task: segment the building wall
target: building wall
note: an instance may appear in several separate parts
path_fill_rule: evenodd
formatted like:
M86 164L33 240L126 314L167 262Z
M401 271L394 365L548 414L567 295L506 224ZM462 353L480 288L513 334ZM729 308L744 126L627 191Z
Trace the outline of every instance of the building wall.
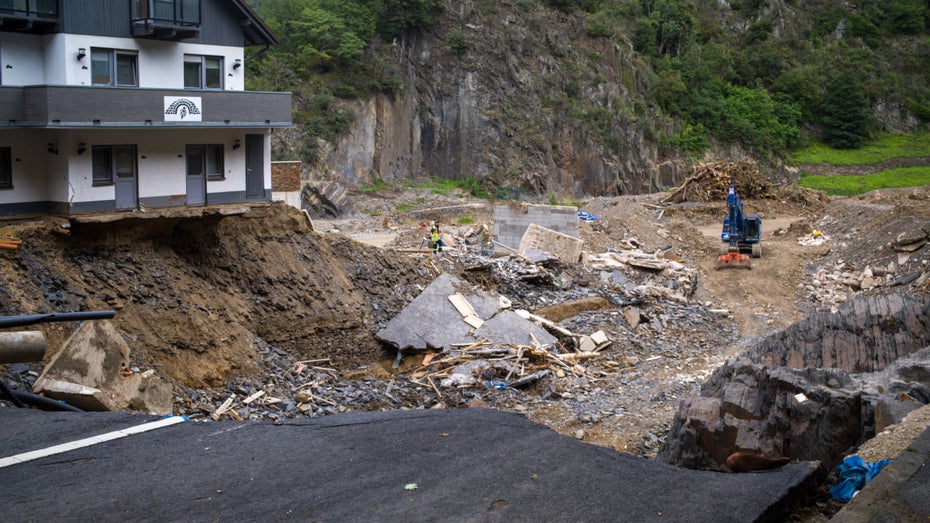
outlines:
M151 40L68 34L59 34L44 36L0 32L0 79L3 85L15 86L36 85L91 85L90 52L93 47L133 51L138 52L138 88L183 88L183 63L185 54L223 57L224 64L223 81L225 90L244 91L244 67L233 68L236 59L244 60L243 48L236 47L169 42ZM76 60L79 48L85 48L87 55L80 61Z
M41 130L0 131L0 144L11 149L13 189L0 190L0 205L28 201L45 201L49 199L49 174L53 155L47 152L47 133Z
M242 200L245 190L245 131L232 129L170 130L117 130L73 129L68 131L22 130L0 131L0 144L11 147L14 190L0 190L0 207L18 204L49 202L66 205L78 205L115 200L115 185L93 186L92 149L94 145L137 145L137 183L139 199L158 202L159 206L184 205L186 201L186 144L224 144L225 180L207 181L207 203L221 203ZM265 134L263 186L268 197L271 192L270 131L248 130L248 134ZM80 143L85 143L86 151L79 155L77 151ZM58 154L47 152L49 142ZM233 149L237 138L242 147ZM101 204L89 208L107 208Z
M61 2L62 12L63 32L90 35L110 35L131 38L131 9L130 0L66 0ZM201 0L201 23L199 36L185 41L189 42L233 46L244 46L244 37L240 23L241 15L229 0ZM99 13L108 13L101 17Z
M0 79L3 85L36 85L45 83L46 57L46 46L51 37L4 32L0 32L0 74Z
M302 163L299 161L277 161L271 163L271 186L273 191L278 192L288 192L299 191L301 188L301 175Z

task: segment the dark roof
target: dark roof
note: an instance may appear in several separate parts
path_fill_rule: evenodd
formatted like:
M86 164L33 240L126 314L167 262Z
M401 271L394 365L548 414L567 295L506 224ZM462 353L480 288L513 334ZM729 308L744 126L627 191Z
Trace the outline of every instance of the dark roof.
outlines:
M246 40L245 45L271 45L280 43L277 38L264 22L246 2L245 0L229 0L230 3L240 10L243 16L243 30Z

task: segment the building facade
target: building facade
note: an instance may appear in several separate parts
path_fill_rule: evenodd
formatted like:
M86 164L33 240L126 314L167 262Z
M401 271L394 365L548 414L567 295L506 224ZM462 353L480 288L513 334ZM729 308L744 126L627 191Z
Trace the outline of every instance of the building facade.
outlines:
M271 200L270 136L273 129L291 126L291 93L244 91L244 66L246 47L276 45L277 39L243 0L0 0L0 215L35 213L75 213L134 210L144 207L196 206Z

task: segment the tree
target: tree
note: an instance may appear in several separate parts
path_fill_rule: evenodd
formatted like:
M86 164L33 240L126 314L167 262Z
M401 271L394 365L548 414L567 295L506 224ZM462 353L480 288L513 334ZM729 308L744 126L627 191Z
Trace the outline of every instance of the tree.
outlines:
M824 114L821 119L824 133L824 140L827 145L839 149L853 149L861 147L868 137L868 128L869 116L868 107L869 103L859 78L850 72L841 72L828 80L825 86L825 92L821 107Z

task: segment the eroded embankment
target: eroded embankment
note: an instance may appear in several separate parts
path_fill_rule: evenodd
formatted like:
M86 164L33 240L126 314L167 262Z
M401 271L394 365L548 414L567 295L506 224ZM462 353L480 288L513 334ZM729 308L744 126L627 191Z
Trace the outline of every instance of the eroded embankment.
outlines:
M200 217L129 217L107 223L72 223L70 236L51 234L48 228L35 227L18 231L24 240L20 250L0 259L0 292L5 295L0 306L0 316L42 312L116 309L115 326L131 340L133 361L141 366L156 365L163 375L192 388L223 385L231 374L253 372L256 368L255 336L303 358L328 358L333 366L346 367L378 359L382 348L371 333L392 317L418 293L417 282L432 279L420 262L335 236L321 236L313 232L302 214L283 205L273 205L234 215L213 214ZM67 325L44 325L51 347L58 347L71 330Z

